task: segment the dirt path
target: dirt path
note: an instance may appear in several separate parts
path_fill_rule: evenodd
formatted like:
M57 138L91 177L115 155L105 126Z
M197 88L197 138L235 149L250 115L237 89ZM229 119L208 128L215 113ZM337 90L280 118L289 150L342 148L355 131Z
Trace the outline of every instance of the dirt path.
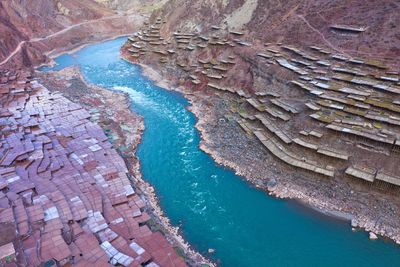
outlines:
M65 33L72 29L85 25L96 23L100 21L105 21L120 18L126 17L128 18L138 16L142 16L138 14L127 14L125 15L114 15L101 18L93 20L87 21L72 25L57 32L56 32L44 37L33 38L33 39L21 41L13 52L5 59L1 62L0 61L0 66L5 64L6 63L21 50L24 44L29 42L30 43L38 42L52 38Z
M16 48L6 59L1 62L0 61L0 66L6 63L16 54L21 50L22 46L26 41L21 41L23 42L20 42Z
M302 15L297 15L297 17L301 19L312 31L316 32L329 47L334 50L343 54L348 55L345 52L336 47L330 42L329 42L321 32L309 23L307 19Z

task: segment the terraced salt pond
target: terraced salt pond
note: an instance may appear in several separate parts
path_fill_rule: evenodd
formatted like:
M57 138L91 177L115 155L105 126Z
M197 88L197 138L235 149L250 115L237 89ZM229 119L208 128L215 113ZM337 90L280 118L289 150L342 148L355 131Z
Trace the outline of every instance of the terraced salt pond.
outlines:
M208 255L223 266L377 266L400 266L400 248L390 242L368 240L368 234L361 231L353 233L348 222L341 222L300 207L292 202L275 199L252 187L231 171L219 166L207 155L199 149L199 134L194 127L195 117L186 110L188 103L181 95L163 89L156 86L142 74L140 67L127 63L119 58L119 50L126 39L120 38L115 40L89 46L72 55L62 55L56 59L58 65L53 68L44 68L43 70L60 69L73 65L79 65L85 78L92 83L113 90L119 90L129 93L133 110L143 116L146 129L138 152L144 178L154 186L160 199L160 204L174 225L180 225L185 238L199 251L207 256L209 247L215 249L215 253Z

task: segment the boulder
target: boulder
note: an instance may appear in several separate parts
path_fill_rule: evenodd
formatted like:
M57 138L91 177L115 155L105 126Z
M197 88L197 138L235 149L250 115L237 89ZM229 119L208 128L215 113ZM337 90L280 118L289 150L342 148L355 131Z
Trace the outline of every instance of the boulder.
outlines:
M371 232L369 234L369 238L370 240L374 240L378 239L378 237L375 233Z

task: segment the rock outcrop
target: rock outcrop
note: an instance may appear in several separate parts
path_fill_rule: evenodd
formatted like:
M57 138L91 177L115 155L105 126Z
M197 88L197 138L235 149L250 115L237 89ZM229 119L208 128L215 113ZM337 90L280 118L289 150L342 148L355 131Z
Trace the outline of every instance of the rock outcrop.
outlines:
M67 16L70 14L70 10L64 6L63 5L61 2L58 2L57 5L57 9L62 15Z

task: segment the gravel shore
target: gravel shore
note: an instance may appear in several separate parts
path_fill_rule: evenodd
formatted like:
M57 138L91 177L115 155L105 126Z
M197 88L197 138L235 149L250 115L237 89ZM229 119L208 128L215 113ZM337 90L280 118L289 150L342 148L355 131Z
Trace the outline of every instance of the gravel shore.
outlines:
M164 88L182 93L189 101L191 105L189 109L198 119L196 126L201 135L201 141L200 148L211 156L217 163L232 169L239 175L256 187L265 191L270 195L279 198L293 199L326 215L341 218L349 221L354 229L359 228L400 244L400 222L398 218L400 211L400 206L398 202L391 200L389 196L371 188L364 186L350 183L341 179L329 180L301 172L280 162L265 150L254 136L250 136L243 131L237 123L231 111L231 103L236 100L228 93L224 93L223 97L213 94L209 95L202 92L194 92L182 86L176 86L174 77L167 77L148 65L140 64L145 75L159 86Z

